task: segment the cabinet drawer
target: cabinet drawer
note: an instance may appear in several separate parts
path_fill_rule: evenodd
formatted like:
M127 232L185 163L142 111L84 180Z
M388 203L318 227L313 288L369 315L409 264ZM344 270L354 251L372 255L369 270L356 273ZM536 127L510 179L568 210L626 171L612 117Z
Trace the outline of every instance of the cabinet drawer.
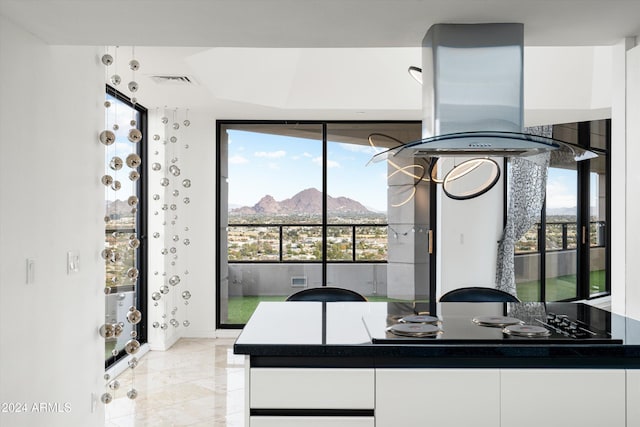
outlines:
M374 427L375 423L373 417L288 417L266 417L258 416L250 418L250 427Z
M251 370L250 377L250 407L264 409L374 409L374 392L375 382L373 369L296 369L274 368L256 368Z

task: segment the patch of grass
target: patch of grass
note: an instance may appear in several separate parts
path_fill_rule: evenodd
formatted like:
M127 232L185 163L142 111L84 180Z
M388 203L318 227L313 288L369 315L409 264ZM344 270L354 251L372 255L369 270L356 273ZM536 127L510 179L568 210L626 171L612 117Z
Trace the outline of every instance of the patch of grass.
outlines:
M547 301L557 301L576 297L576 284L577 282L576 275L568 275L555 278L546 278L546 297ZM530 281L516 284L518 298L522 301L539 301L540 297L540 281ZM591 286L590 293L593 294L606 291L605 270L598 270L590 272L590 280Z

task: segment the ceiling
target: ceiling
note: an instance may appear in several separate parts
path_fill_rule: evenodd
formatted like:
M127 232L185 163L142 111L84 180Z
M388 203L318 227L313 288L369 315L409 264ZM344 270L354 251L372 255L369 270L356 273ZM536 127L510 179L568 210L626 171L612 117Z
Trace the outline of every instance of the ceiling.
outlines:
M525 30L525 46L608 46L640 33L640 0L260 0L0 0L0 13L47 43L53 45L122 46L118 50L120 57L131 58L132 46L142 65L136 77L141 88L137 98L149 107L173 107L214 110L229 118L420 119L420 88L407 74L407 66L420 64L420 44L428 28L434 23L523 22ZM191 85L159 84L150 79L155 75L187 75L195 82ZM126 61L120 65L124 82L128 81Z

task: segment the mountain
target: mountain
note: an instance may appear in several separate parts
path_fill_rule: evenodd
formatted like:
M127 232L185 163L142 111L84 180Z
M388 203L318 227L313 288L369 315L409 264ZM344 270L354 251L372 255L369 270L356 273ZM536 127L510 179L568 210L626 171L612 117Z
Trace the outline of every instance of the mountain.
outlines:
M314 188L308 188L296 194L292 197L279 202L274 199L270 194L263 197L252 207L244 207L233 209L230 212L237 215L246 215L265 214L269 215L278 214L319 214L322 210L322 192ZM327 209L328 213L368 214L372 212L360 203L347 197L335 197L327 196Z

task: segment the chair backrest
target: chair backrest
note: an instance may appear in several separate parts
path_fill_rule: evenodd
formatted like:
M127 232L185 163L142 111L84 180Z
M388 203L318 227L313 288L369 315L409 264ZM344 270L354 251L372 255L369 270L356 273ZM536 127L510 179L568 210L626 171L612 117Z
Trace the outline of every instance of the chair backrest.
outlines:
M478 287L466 287L464 288L460 288L447 292L440 297L440 302L521 302L516 296L494 288Z
M348 289L333 287L318 287L314 288L308 288L295 293L287 297L286 301L312 301L327 302L350 301L367 301L367 299L362 295L354 291Z

